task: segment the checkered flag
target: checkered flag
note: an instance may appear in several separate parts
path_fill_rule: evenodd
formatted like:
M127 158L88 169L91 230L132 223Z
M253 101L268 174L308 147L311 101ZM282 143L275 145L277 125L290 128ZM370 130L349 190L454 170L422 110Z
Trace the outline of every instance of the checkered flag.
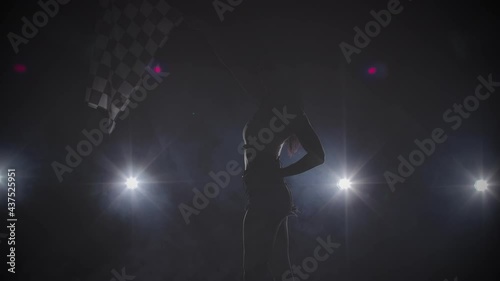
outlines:
M163 0L111 0L106 3L107 9L103 18L96 25L97 40L94 47L92 60L90 64L90 80L86 92L86 101L90 107L105 111L113 123L108 132L112 132L115 126L115 119L119 112L124 111L129 103L129 97L140 85L147 67L151 67L151 63L157 50L163 46L167 40L169 34L175 26L179 26L183 19L181 13L169 5Z

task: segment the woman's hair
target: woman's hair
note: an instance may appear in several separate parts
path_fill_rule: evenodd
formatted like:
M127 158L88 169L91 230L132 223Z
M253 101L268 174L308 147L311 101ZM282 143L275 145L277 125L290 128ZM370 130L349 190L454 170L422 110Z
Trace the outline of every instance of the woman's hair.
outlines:
M268 107L282 105L289 105L292 107L303 109L303 102L298 85L295 84L297 80L293 75L294 71L294 67L287 64L271 61L264 61L260 60L259 63L258 77L259 76L263 85L264 91L260 93L260 107ZM298 151L301 146L299 141L296 135L291 135L285 142L289 157L293 156Z
M299 95L293 94L294 93L273 92L269 93L269 92L261 97L261 108L266 108L281 107L286 105L289 108L294 108L298 109L303 110L303 105L302 100ZM289 157L291 157L296 153L297 153L301 146L299 140L295 134L294 134L286 139L285 144Z

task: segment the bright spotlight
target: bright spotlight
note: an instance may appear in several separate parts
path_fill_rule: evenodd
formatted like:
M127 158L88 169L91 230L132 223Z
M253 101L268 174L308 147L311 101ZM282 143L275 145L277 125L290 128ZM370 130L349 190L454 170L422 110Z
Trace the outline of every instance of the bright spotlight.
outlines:
M134 177L132 177L127 179L126 184L127 188L134 189L138 187L138 182L136 178Z
M349 189L351 186L351 182L347 179L343 178L345 179L341 179L337 184L337 186L341 189Z
M474 185L475 189L478 191L485 191L487 189L488 185L487 181L483 180L477 180Z

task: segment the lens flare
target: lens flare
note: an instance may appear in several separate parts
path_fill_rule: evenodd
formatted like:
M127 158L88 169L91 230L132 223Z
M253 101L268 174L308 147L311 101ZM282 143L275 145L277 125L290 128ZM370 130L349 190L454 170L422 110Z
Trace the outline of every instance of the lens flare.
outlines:
M136 178L134 177L130 178L128 178L126 182L126 184L127 188L132 189L134 189L138 187L138 182Z
M345 178L338 181L337 186L341 189L349 189L351 186L351 182L349 181L350 180Z
M483 180L477 180L474 185L474 188L478 191L483 191L487 190L488 185L487 181Z

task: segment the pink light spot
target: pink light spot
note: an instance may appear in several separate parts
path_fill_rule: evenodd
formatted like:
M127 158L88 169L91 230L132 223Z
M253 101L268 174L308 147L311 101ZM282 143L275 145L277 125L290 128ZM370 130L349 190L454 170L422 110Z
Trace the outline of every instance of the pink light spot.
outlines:
M23 64L15 64L14 67L14 71L18 73L22 73L26 72L27 69L25 65Z
M377 68L375 67L371 67L368 69L368 73L371 75L373 75L377 72Z
M158 65L154 67L154 71L157 73L160 73L161 71L161 67Z

